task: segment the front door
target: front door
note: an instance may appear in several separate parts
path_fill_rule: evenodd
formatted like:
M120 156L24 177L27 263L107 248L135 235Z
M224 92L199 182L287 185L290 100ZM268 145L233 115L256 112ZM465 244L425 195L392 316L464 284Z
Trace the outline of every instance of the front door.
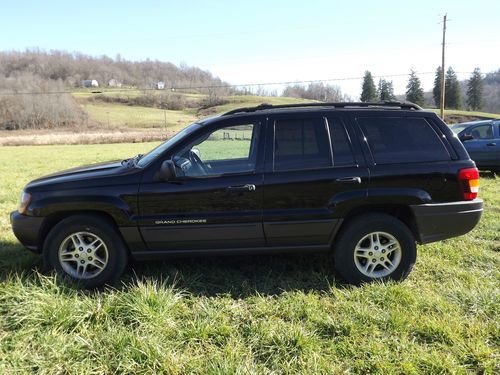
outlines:
M473 139L465 141L463 142L472 160L474 160L479 167L484 167L493 166L496 164L497 156L497 143L495 142L495 138L493 124L483 124L485 125L480 125L467 129L465 133L472 135Z
M139 196L140 214L139 224L142 235L149 249L167 251L178 250L221 249L265 246L262 222L263 178L262 169L263 157L262 150L264 138L263 123L257 116L243 120L234 119L210 125L193 135L191 140L172 152L167 159L172 159L176 165L177 177L173 182L145 181L141 184Z

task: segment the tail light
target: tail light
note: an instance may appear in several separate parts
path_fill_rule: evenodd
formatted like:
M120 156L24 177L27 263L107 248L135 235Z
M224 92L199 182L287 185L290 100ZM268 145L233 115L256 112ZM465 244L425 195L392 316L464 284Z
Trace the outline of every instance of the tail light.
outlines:
M476 199L479 191L479 172L477 168L467 168L465 169L461 169L458 174L458 177L464 200L471 200Z

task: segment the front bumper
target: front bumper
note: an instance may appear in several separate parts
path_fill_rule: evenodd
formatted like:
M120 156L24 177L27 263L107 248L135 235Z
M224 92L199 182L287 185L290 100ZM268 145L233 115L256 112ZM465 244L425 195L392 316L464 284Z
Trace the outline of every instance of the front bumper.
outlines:
M415 217L417 226L417 242L424 244L462 235L470 231L476 226L479 221L483 211L483 201L479 199L469 201L449 202L445 203L414 205L411 208Z
M41 252L42 244L40 244L40 230L41 230L44 218L42 217L36 217L23 215L18 212L19 211L15 211L10 214L10 220L13 231L15 236L21 243L25 247L30 250L38 253Z

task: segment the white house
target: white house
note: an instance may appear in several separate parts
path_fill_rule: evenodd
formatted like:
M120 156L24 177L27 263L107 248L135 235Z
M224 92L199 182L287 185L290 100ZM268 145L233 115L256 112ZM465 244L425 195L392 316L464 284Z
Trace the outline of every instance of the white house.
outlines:
M82 86L85 87L98 87L99 85L97 80L83 80L82 82Z
M160 90L164 90L165 88L165 82L161 81L159 81L154 84L154 88Z

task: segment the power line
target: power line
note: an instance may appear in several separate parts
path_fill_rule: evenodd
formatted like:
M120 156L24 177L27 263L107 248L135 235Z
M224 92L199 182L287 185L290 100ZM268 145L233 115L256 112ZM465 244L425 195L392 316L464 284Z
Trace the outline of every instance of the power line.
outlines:
M349 81L356 80L363 80L363 75L358 77L341 77L324 79L304 80L270 82L254 83L232 84L204 85L206 86L173 86L169 89L173 91L184 90L193 90L204 89L250 87L286 85L315 83ZM75 91L63 90L61 91L35 92L14 92L8 93L4 92L0 92L0 96L29 95L55 95L79 93L87 93L90 91ZM159 91L158 89L152 88L123 88L119 89L111 89L108 91L117 92L144 91ZM373 75L373 78L391 78L408 76L410 73L402 73L398 74ZM435 74L435 72L417 72L417 74L422 75ZM100 93L105 92L97 89L89 92L93 93ZM457 74L470 74L473 72L457 72Z

